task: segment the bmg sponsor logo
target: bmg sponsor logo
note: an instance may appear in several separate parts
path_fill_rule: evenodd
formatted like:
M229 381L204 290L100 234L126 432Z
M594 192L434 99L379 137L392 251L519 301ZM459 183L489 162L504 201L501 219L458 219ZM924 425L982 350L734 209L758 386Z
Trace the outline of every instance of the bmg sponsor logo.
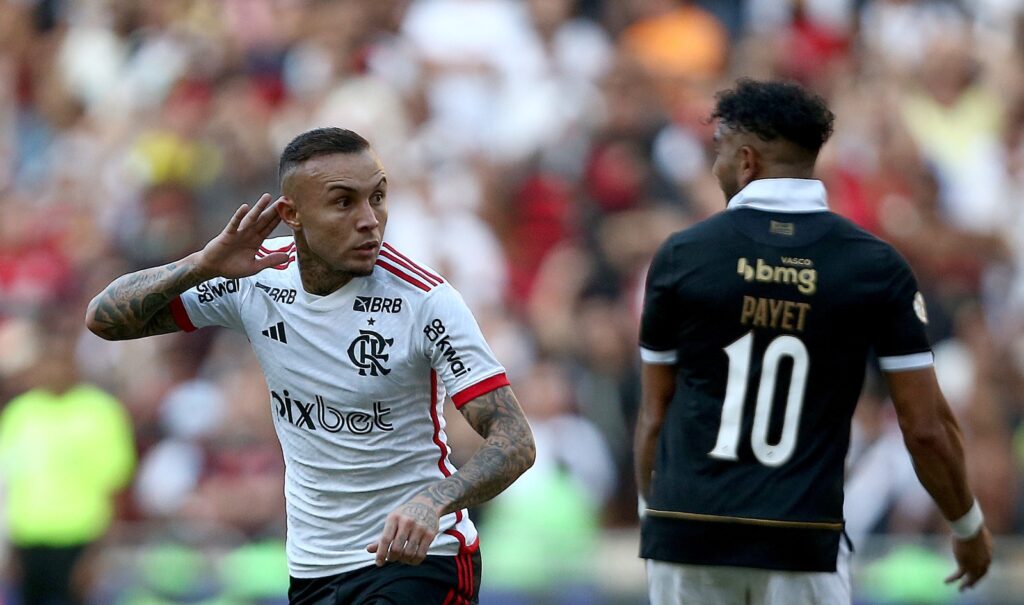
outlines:
M208 303L227 294L236 294L239 290L239 279L232 279L226 280L222 279L215 282L211 280L197 285L196 288L198 295L198 301L201 303Z
M376 313L380 312L387 313L401 313L403 306L403 298L398 298L357 296L354 301L353 306L353 311Z
M347 432L358 435L367 434L376 431L389 432L394 430L392 423L387 420L392 408L385 407L379 400L372 403L372 413L361 411L342 411L328 404L322 396L314 394L314 402L304 402L290 395L288 389L279 393L271 389L271 397L276 406L277 417L299 428L312 431L322 430L332 433Z
M816 292L817 282L817 270L810 268L804 268L798 269L791 266L772 266L760 258L756 259L756 265L751 265L747 258L738 258L737 272L746 282L777 283L796 286L799 292L806 295L811 295ZM811 261L805 259L797 259L789 257L783 257L784 264L805 265Z
M440 319L433 319L423 330L423 332L430 342L436 346L452 372L456 377L464 375L471 372L471 368L467 366L450 340L450 335L446 334L446 327Z

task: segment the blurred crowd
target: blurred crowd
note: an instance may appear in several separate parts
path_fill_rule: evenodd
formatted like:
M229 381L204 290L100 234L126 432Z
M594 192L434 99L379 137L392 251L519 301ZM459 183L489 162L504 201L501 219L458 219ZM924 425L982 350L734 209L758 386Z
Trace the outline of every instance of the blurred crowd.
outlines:
M329 125L351 128L372 141L390 174L388 241L444 274L463 294L508 373L538 436L538 464L507 493L477 514L486 546L487 585L511 604L518 592L572 585L565 602L595 603L587 556L604 529L636 527L630 451L638 391L637 327L646 265L665 236L724 208L725 200L710 172L713 94L742 76L796 80L825 97L837 115L836 129L817 166L834 210L897 246L913 265L924 292L941 383L964 428L972 481L994 534L1024 531L1024 6L1012 0L0 0L0 320L0 405L50 384L53 343L65 344L67 372L115 397L130 422L134 469L130 478L103 484L111 512L96 522L104 541L156 545L129 566L82 565L76 579L102 602L163 603L182 585L166 579L167 568L213 595L202 549L175 558L173 548L213 539L243 561L225 566L216 582L266 590L237 599L260 599L281 590L262 571L284 561L271 545L283 535L282 465L263 376L243 337L216 329L112 344L86 333L80 320L89 299L118 274L179 259L215 236L237 205L279 192L275 163L284 144L304 129ZM851 534L942 532L941 518L916 483L876 372L870 368L851 453ZM0 415L0 481L13 494L24 480L25 459L10 461L5 419ZM450 409L455 460L467 458L478 442ZM11 564L5 582L16 582L18 567Z

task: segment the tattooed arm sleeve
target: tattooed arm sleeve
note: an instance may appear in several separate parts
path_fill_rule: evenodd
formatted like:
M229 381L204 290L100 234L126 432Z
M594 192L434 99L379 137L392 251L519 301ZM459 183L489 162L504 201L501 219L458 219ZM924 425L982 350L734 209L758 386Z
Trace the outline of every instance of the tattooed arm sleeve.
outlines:
M194 254L180 261L124 275L113 282L90 302L86 317L87 327L94 333L107 340L124 340L174 332L179 329L172 315L169 303L186 290L204 281L206 277L200 274Z
M510 386L503 386L480 396L464 404L460 410L469 423L486 440L477 452L455 473L430 487L426 494L441 513L445 514L476 505L491 499L509 486L532 465L535 459L535 449L532 431Z

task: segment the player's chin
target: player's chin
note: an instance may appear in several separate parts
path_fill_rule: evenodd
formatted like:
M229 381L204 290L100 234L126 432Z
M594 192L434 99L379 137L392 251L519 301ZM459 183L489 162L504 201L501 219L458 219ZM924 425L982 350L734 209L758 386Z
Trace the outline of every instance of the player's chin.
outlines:
M346 263L346 272L355 277L363 277L371 275L373 272L376 260L376 255L374 255L373 259L369 260L349 261L351 262Z

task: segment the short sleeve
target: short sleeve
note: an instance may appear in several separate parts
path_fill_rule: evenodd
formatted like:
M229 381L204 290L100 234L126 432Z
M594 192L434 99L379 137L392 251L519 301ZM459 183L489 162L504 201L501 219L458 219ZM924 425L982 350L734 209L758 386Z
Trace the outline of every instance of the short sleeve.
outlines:
M648 271L646 282L640 332L640 353L643 362L654 364L673 364L677 362L679 306L676 302L676 285L674 277L679 271L673 265L671 240L660 248L656 254Z
M449 286L443 285L426 300L423 312L420 316L422 342L433 369L437 373L457 408L477 397L509 384L505 371L487 344L475 319L459 293Z
M933 356L926 331L927 315L925 302L912 271L907 262L896 252L892 250L892 260L889 264L890 277L876 322L875 350L882 370L888 372L912 370L933 366Z
M200 284L183 293L171 303L172 314L178 327L184 331L191 332L198 328L213 326L226 327L240 332L244 331L241 319L240 310L241 301L250 282L244 279L233 279L217 278Z

